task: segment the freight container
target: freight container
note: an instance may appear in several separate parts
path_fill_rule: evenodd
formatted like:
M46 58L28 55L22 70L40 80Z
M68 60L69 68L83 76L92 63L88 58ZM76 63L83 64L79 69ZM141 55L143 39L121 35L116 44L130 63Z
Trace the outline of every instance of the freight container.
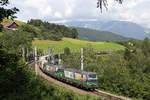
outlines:
M86 82L87 81L87 77L86 74L82 74L82 81Z
M55 68L52 66L50 66L50 72L53 73L55 72Z
M73 74L75 74L73 70L71 69L65 69L64 71L65 77L72 79L75 79L75 75Z
M82 77L81 73L79 73L75 72L75 78L76 80L80 80L81 82L82 78L80 77Z

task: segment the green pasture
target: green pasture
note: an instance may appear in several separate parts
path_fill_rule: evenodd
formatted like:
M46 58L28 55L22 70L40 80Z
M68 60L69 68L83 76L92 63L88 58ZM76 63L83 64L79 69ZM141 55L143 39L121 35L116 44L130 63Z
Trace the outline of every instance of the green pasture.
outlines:
M15 20L4 18L6 19L3 19L2 23L5 22L14 22L18 24L19 26L24 25L25 25L25 23L17 20Z
M34 46L32 47L37 46L37 48L43 50L47 50L49 48L53 48L55 49L55 53L61 52L62 53L65 47L66 47L70 48L71 52L80 52L80 49L86 47L90 46L91 47L96 51L111 51L124 50L124 47L118 44L110 42L93 42L81 40L74 39L68 38L63 38L62 41L57 41L41 40L35 39L32 44Z

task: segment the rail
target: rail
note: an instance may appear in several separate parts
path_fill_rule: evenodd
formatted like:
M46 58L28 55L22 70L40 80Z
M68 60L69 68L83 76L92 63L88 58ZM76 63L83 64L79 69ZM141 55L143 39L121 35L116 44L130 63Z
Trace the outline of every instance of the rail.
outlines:
M117 96L113 94L101 91L96 89L95 91L91 92L92 91L88 91L81 89L77 88L68 84L61 82L47 75L40 70L42 69L38 69L39 76L45 80L46 82L55 84L68 89L74 92L82 94L87 94L99 97L105 100L131 100L131 99L120 96ZM27 64L27 65L31 67L33 70L34 68L34 64L35 66L34 61L32 61Z

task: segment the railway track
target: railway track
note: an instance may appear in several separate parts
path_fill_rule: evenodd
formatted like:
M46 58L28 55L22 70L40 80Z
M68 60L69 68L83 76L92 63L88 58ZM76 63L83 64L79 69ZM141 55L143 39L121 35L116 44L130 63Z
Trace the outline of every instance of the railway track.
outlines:
M77 88L68 84L66 84L51 77L42 72L39 68L38 71L38 75L42 78L47 82L51 84L52 84L52 83L62 87L64 88L68 88L67 89L80 94L86 94L91 95L102 98L102 99L107 100L132 100L124 97L118 96L105 92L98 90L96 90L92 92ZM34 61L31 62L27 64L27 65L33 69L35 69L34 66Z
M131 99L119 96L114 95L109 93L98 90L96 90L92 93L95 94L103 98L103 99L110 100L131 100Z

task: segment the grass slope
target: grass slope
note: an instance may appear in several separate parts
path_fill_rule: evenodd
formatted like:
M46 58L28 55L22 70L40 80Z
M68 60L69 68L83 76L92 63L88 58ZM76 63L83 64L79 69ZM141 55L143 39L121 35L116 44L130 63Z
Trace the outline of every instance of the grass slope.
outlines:
M6 19L3 19L2 23L5 22L14 22L18 24L20 26L26 24L26 23L16 20L9 19L5 18Z
M109 42L92 42L81 40L74 39L68 38L63 38L62 41L57 41L41 40L35 39L32 44L34 45L32 46L37 46L39 50L40 49L45 50L49 48L47 47L51 47L55 48L55 53L58 53L58 51L63 52L63 51L65 47L69 47L72 53L73 52L80 52L80 50L82 47L86 47L90 46L96 51L103 51L118 50L124 50L124 47L118 44Z
M77 28L79 34L78 38L79 36L79 39L87 40L94 41L126 41L130 39L125 37L124 37L120 35L115 34L111 32L103 31L96 30L92 29L84 28Z

